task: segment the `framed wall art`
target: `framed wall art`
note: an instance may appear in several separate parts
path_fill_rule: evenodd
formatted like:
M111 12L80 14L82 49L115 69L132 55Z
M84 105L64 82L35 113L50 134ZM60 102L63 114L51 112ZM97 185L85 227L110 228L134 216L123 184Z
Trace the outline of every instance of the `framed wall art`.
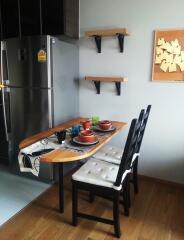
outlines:
M154 50L153 59L152 80L155 81L184 81L184 29L180 30L171 30L155 31L155 35Z

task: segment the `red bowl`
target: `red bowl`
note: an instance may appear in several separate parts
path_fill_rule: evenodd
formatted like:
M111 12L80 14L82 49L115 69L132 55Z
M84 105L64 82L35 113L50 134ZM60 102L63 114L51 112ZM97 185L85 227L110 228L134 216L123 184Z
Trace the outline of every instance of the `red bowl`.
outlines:
M94 135L94 132L90 130L84 130L80 131L80 134L84 136L89 136Z
M100 121L99 125L101 129L102 128L103 130L107 130L111 128L112 124L109 120L102 120L104 121Z
M84 130L80 132L79 135L79 140L82 142L94 142L96 137L93 132L94 131L88 130Z

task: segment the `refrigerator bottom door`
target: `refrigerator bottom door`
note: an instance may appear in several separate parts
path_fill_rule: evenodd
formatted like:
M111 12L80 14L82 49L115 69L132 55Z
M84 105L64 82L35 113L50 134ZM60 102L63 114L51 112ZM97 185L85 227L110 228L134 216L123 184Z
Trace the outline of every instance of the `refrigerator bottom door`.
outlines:
M5 124L3 108L2 95L2 91L0 91L0 165L9 165L9 144L6 140L5 128Z
M5 140L0 139L0 147L1 145L0 150L0 166L1 164L4 165L9 165L9 146L7 141Z
M10 105L11 125L10 142L12 151L12 155L11 164L18 164L17 157L19 149L18 146L20 142L27 137L31 136L47 129L52 126L52 119L53 115L52 106L52 89L30 89L14 88L10 88ZM52 166L44 165L42 168L41 178L43 175L44 179L52 180L53 174Z
M5 129L4 118L3 107L1 103L0 108L0 139L5 140L6 140Z

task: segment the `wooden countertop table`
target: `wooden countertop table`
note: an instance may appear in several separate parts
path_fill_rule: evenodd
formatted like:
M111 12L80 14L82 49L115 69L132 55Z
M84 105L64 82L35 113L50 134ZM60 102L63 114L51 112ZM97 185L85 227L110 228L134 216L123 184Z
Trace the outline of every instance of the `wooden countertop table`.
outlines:
M40 158L41 161L51 163L58 163L59 167L59 194L60 212L63 213L64 211L64 199L63 178L63 163L79 160L87 158L91 156L96 153L99 149L107 143L116 135L128 125L124 122L112 121L112 125L117 128L116 129L116 130L110 133L109 133L101 139L100 139L98 144L94 145L89 151L83 152L77 152L60 149L54 150L53 151L43 155ZM49 129L48 130L37 134L31 137L27 138L20 143L19 146L20 149L24 148L36 142L41 140L54 134L55 132L64 130L69 128L73 126L73 125L80 124L82 120L83 121L87 119L87 118L80 117L78 118L68 121L61 124L56 127Z

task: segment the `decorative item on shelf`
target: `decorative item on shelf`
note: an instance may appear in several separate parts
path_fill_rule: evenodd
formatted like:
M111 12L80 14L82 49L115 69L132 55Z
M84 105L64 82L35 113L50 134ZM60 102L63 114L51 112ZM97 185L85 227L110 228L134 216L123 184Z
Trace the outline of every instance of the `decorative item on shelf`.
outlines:
M128 78L126 77L103 77L91 76L87 76L86 75L85 80L89 81L93 81L95 85L97 92L97 94L100 94L100 83L103 82L114 82L116 87L117 95L121 95L121 82L127 82L128 80Z
M101 47L102 37L110 37L117 36L119 44L120 52L123 52L124 50L124 36L128 36L130 35L127 29L125 28L116 28L112 29L104 29L92 31L89 31L85 32L85 36L88 37L93 37L95 41L98 53L101 53Z
M184 29L180 30L171 30L155 31L155 35L154 52L153 61L152 80L156 80L158 81L162 80L167 81L184 81L184 37L183 39L184 33Z

